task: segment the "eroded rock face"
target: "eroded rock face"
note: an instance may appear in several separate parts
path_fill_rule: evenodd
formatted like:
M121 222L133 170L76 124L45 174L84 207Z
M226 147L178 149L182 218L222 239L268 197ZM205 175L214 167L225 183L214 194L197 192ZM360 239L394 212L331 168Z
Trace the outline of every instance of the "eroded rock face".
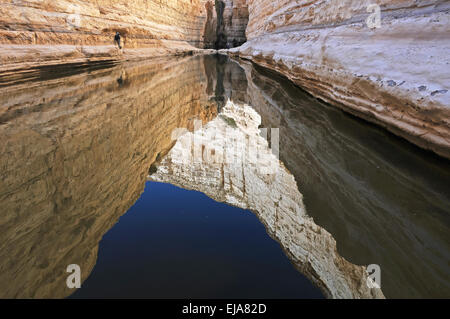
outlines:
M239 64L245 71L247 81L240 79L247 92L244 99L261 115L263 128L279 128L280 159L295 178L303 196L308 215L314 218L315 223L327 230L336 241L339 254L349 262L360 265L377 264L382 268L382 293L388 298L450 298L450 286L448 261L450 257L449 229L447 220L450 203L447 189L450 182L450 162L411 146L381 129L344 114L333 107L319 101L276 73L240 59ZM242 77L235 73L232 78Z
M71 264L80 264L83 282L96 264L98 245L102 237L135 202L143 192L149 169L154 161L168 152L174 143L171 138L171 131L178 127L193 128L193 118L202 119L205 123L217 115L217 107L206 92L206 76L200 57L164 59L147 64L124 65L109 69L43 82L29 83L1 89L0 142L0 298L62 298L74 292L66 287L66 267Z
M245 36L248 20L248 8L246 0L217 0L215 3L218 14L218 23L216 49L231 48L239 46L246 42L246 34Z
M240 105L228 101L217 118L202 127L197 127L195 131L181 134L175 145L158 166L157 172L150 176L151 180L173 184L185 188L199 191L218 201L253 211L266 226L269 233L278 241L298 268L320 287L326 296L333 298L383 298L382 290L368 288L366 268L354 265L348 262L338 254L335 240L326 230L316 225L308 215L303 204L303 200L293 176L278 159L270 148L267 140L260 135L261 117L249 105Z
M42 0L3 0L0 4L0 61L3 67L8 64L31 62L61 62L78 59L97 59L106 58L125 59L159 56L169 53L192 51L205 46L205 38L207 14L206 0L143 0L121 1L112 0L88 1L64 0L60 1ZM118 50L114 43L115 31L121 32L124 51Z
M450 62L448 53L450 49L450 3L446 1L378 0L381 10L381 28L370 29L366 21L369 15L366 10L374 1L368 0L296 1L248 0L249 21L246 33L249 42L231 52L280 72L315 96L360 117L378 124L420 146L450 159Z
M248 19L248 12L245 0L228 0L224 2L220 0L148 0L118 1L112 0L90 1L64 0L60 1L42 0L5 0L0 2L0 70L28 66L23 63L35 63L41 65L45 63L63 63L68 61L114 59L136 59L198 51L202 48L214 48L218 45L232 47L245 43L245 31ZM114 43L114 34L120 32L124 49L120 51Z

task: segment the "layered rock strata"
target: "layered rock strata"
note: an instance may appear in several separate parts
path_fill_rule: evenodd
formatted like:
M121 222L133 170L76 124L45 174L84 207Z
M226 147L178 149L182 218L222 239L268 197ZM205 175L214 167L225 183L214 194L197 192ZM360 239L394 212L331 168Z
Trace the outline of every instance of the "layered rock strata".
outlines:
M415 144L450 159L450 62L448 53L450 49L450 2L441 0L423 1L401 0L370 0L294 1L248 0L249 21L246 33L248 42L238 48L231 50L231 54L235 54L280 72L315 96L348 112L382 126ZM381 24L379 28L370 28L374 25L366 22L376 11L367 12L372 4L379 4L381 12Z
M143 192L150 165L168 152L174 143L171 138L171 131L179 127L193 128L195 118L206 122L217 115L217 107L206 92L206 76L201 61L197 56L183 59L163 59L147 64L133 64L40 82L34 82L1 88L0 137L0 298L62 298L74 292L66 287L67 265L79 264L83 282L95 266L99 242L103 236L135 202Z
M365 267L354 265L348 262L338 254L335 240L326 230L316 225L304 209L302 194L298 190L295 179L274 154L267 140L260 135L261 118L249 105L241 105L228 101L217 118L202 127L198 126L194 132L180 132L177 142L168 154L158 165L157 171L148 178L154 181L169 183L185 188L199 191L218 201L253 211L266 226L269 233L278 241L296 266L312 280L329 298L384 298L381 289L368 287L368 277Z
M205 0L149 0L115 1L109 0L93 1L64 0L60 1L40 0L3 0L0 4L0 60L2 68L11 68L15 64L30 62L41 64L46 63L59 63L76 60L111 59L136 59L193 51L204 47L207 13ZM121 32L124 50L119 50L114 43L115 31Z
M171 54L184 54L188 52L198 52L203 48L213 49L219 44L217 33L226 40L223 47L241 45L245 40L245 31L248 19L247 7L244 0L215 1L211 0L135 0L131 1L93 0L86 1L70 0L55 1L47 0L2 0L0 5L0 71L26 67L30 64L38 65L110 59L119 60L140 59ZM114 42L115 32L121 33L123 50L119 49Z
M217 23L216 42L215 49L231 48L239 46L246 42L246 36L245 34L247 26L249 13L246 0L216 0L215 4L217 15Z

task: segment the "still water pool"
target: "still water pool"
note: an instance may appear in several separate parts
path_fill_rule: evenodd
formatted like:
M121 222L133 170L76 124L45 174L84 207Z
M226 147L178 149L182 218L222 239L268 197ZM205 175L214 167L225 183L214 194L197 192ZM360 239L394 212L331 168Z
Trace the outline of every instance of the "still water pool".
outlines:
M159 59L138 63L79 65L68 68L41 68L28 73L28 78L1 77L0 85L0 298L53 298L133 298L343 298L384 296L389 298L450 297L450 162L419 149L383 130L351 116L315 99L282 77L245 61L234 61L222 56L190 56ZM276 173L262 172L245 157L233 163L194 164L185 161L191 150L185 143L191 137L200 137L205 148L212 141L219 147L254 138L263 146L263 162L274 165ZM381 287L376 294L366 286L365 267L371 263L381 268ZM77 292L66 287L67 265L80 265L82 286ZM272 137L255 134L258 128L278 128L279 151L276 158ZM221 138L223 132L231 132L233 139ZM185 129L181 135L172 135L181 128Z

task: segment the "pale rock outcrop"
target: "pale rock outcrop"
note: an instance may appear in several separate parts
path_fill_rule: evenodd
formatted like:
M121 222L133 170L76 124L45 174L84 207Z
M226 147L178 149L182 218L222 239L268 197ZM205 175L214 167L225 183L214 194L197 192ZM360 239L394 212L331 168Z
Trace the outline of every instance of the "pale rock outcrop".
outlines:
M249 21L246 33L248 40L243 46L230 50L231 54L238 55L280 72L315 96L348 112L380 125L419 146L450 159L450 62L448 53L450 49L450 2L443 0L422 1L404 0L334 0L330 1L248 0ZM381 9L381 27L371 29L366 22L370 14L366 11L370 4L378 4Z
M278 241L295 265L317 285L321 288L326 296L332 298L384 298L383 294L379 288L369 288L367 284L367 273L365 267L352 264L348 262L338 254L335 240L326 230L318 226L306 213L301 194L298 190L295 179L269 147L268 141L260 135L261 117L249 105L240 105L228 101L217 118L202 127L197 126L194 132L180 132L176 144L158 165L156 172L149 177L151 180L169 183L185 188L199 191L218 201L254 211L261 221L265 224L270 235Z

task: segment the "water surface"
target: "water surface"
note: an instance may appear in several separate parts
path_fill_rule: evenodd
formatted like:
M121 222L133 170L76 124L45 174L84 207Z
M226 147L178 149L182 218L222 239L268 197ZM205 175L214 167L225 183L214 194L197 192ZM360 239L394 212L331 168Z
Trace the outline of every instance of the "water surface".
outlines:
M100 243L99 254L95 268L83 285L72 297L79 298L164 298L227 298L231 296L238 298L319 298L323 295L314 287L306 277L300 275L280 248L279 244L268 236L264 228L255 215L248 211L217 202L198 192L185 190L168 184L148 182L145 190L141 197L134 205L104 237Z
M423 151L380 129L341 112L313 98L282 77L246 62L230 61L224 57L206 56L162 59L144 63L91 68L82 72L61 71L61 76L37 71L28 79L2 79L0 91L0 208L0 297L7 297L150 297L283 297L287 298L318 297L323 295L310 283L318 281L286 247L276 242L297 234L272 232L260 215L209 199L200 193L146 181L175 145L171 133L181 127L193 131L196 119L206 125L216 118L229 99L238 105L248 104L261 116L262 126L280 128L280 160L295 180L309 216L335 239L338 255L353 265L379 264L382 270L382 291L386 297L450 297L449 234L450 216L450 162ZM65 286L67 265L74 263L81 266L83 286L75 294Z

